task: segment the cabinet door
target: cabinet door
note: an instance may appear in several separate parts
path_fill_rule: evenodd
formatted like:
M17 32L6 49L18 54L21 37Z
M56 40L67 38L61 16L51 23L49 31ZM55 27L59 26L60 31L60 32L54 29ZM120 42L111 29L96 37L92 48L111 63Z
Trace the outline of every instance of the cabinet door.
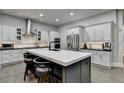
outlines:
M91 62L90 64L91 59L89 58L86 59L85 58L81 64L81 82L84 83L91 82Z
M23 54L26 53L26 49L23 49L19 50L18 54L19 52L19 61L24 60L24 58Z
M104 40L107 41L111 41L111 23L106 23L108 24L104 24Z
M105 66L110 67L111 66L110 62L111 64L111 59L110 61L111 57L111 53L110 52L102 51L93 51L93 54L94 58L92 59L94 59L93 63L103 66Z
M0 25L0 40L2 40L2 25Z
M100 65L101 65L109 67L112 66L110 64L111 62L110 57L111 59L111 55L110 52L104 52L104 51L100 53L100 60L101 58Z
M18 50L4 50L6 51L2 51L2 62L3 64L8 63L9 63L13 62L18 61Z
M92 59L92 63L99 64L100 59L99 58L99 51L93 51L92 55L93 55Z
M12 50L10 51L11 57L11 62L15 62L18 61L19 56L18 55L18 50Z
M17 36L16 38L17 34L17 28L15 27L10 27L9 33L10 39L11 40L16 40Z
M107 24L96 25L95 28L95 41L106 41L107 40L108 41L109 40L110 42L111 38L111 24L109 23L105 23Z
M95 28L95 41L103 41L104 39L104 29L102 25L96 25Z
M0 68L1 70L2 58L1 59L2 54L1 56L1 50L0 52Z
M49 36L48 31L41 31L41 40L44 41L48 42L49 40Z
M94 41L94 26L89 26L91 27L86 27L83 33L85 34L83 36L84 40L85 41Z
M16 32L16 27L11 26L3 25L3 40L16 40L17 33Z
M3 25L3 40L10 40L9 33L9 26L7 26Z

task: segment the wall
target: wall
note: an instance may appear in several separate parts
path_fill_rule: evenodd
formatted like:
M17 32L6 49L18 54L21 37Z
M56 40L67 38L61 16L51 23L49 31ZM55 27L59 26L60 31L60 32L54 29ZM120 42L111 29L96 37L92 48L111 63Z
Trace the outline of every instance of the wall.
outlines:
M118 30L119 34L118 32L119 38L118 42L119 40L118 44L119 42L118 48L119 46L119 55L118 53L119 57L119 62L122 64L117 64L115 65L124 66L123 60L124 62L123 58L124 52L124 31L123 18L123 10L118 10L117 13L117 18Z

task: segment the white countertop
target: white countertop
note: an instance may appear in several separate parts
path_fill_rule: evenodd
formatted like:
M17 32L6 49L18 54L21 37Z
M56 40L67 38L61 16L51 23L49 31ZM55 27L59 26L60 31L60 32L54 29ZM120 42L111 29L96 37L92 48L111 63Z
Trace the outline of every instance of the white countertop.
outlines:
M91 53L80 52L74 51L65 50L55 51L49 51L49 49L48 48L45 48L41 49L29 49L27 50L28 52L36 55L51 61L60 65L64 66L68 66L79 61L89 57L91 56Z

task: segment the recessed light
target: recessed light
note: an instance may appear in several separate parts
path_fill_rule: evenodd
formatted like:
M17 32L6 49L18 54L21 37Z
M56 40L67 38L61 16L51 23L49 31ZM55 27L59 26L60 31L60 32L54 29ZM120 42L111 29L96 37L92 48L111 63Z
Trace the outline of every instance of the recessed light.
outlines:
M43 17L45 15L42 13L40 13L40 16Z
M57 23L59 20L60 19L56 19Z
M70 13L71 16L75 15L73 14L75 13Z

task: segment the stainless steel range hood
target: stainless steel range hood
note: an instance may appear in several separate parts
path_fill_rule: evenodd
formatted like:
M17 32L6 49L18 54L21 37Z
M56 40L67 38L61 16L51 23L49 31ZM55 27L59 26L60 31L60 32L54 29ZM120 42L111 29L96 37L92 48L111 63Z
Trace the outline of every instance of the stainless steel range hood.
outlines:
M32 31L32 21L29 17L27 20L26 18L26 32L22 35L25 36L36 36L37 34L33 32Z

